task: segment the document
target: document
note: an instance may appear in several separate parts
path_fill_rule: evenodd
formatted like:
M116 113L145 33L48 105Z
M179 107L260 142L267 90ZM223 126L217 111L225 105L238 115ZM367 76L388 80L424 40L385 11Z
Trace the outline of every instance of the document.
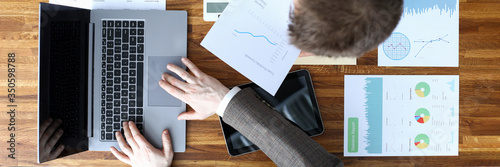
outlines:
M166 10L166 0L50 0L49 3L68 6L89 9L109 9L120 10L124 9L139 10Z
M381 76L359 75L346 75L344 89L344 156L458 156L459 132L459 75L439 76L428 75L424 76Z
M389 38L378 47L378 66L415 66L438 67L458 67L459 63L459 0L404 0L404 11L399 24Z
M274 95L282 83L301 51L291 44L290 45L288 34L288 25L290 22L290 13L293 9L292 0L232 0L201 43L205 48L236 70L271 94Z

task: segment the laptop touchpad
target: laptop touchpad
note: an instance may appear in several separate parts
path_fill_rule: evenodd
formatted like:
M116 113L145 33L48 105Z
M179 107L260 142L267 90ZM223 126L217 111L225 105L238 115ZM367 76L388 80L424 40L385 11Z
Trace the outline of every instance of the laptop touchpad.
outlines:
M176 107L180 107L182 104L182 102L168 93L159 86L159 82L163 73L167 73L182 81L184 80L180 79L181 78L171 71L167 70L166 66L168 63L172 63L184 69L185 69L185 65L181 61L182 56L150 56L148 63L148 95L149 93L148 102L149 106L155 106Z

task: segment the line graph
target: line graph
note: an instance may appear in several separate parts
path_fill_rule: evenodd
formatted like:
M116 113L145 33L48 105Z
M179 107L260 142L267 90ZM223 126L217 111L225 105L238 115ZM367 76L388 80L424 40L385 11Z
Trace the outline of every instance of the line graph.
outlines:
M385 54L389 59L394 60L401 60L403 59L409 54L411 47L410 41L407 36L403 34L398 32L395 32L391 34L391 35L383 44L383 50Z
M429 44L435 42L441 42L450 43L450 42L444 39L444 38L448 36L448 34L446 34L446 35L440 38L432 40L426 41L413 41L416 43L425 43L422 47L417 53L415 56L416 58L422 50Z
M234 30L235 32L241 34L248 34L255 38L263 38L267 40L267 42L268 42L272 45L276 46L277 44L278 43L271 42L266 36L262 35L254 35L253 33L249 32L242 32L235 29Z

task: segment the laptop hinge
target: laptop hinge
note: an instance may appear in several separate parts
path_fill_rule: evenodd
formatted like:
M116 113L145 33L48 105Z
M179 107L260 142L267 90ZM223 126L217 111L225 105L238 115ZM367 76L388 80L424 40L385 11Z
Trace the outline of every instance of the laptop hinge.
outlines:
M94 98L93 92L94 90L94 29L95 31L94 23L89 23L89 38L88 43L89 41L88 48L88 99L88 111L87 136L89 137L93 137L93 123L94 117L93 119L94 112L93 114Z

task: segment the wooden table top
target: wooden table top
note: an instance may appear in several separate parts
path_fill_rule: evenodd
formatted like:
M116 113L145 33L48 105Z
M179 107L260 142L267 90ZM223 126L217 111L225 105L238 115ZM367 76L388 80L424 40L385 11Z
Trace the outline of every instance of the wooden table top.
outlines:
M308 69L311 73L325 128L322 135L313 138L331 153L341 158L347 166L374 165L400 165L404 166L423 165L500 165L500 0L460 0L460 68L441 68L377 67L377 50L370 52L358 60L357 66L293 66L292 70ZM460 75L460 113L459 156L445 157L361 157L351 158L343 157L343 131L344 76L348 74L357 74L374 75L378 74L403 75ZM0 165L15 165L32 166L37 165L37 125L38 19L38 0L0 0L0 83ZM215 115L204 120L187 122L187 147L185 153L175 153L174 165L229 165L270 166L275 164L261 151L236 157L232 157L228 155L218 119ZM201 0L167 0L167 10L188 10L188 56L201 70L218 79L228 87L250 82L247 79L202 47L200 43L213 24L202 20L203 5ZM8 126L11 117L7 114L8 97L7 64L9 53L16 53L16 114L15 118L16 128L16 159L8 158L9 136ZM86 165L93 166L126 166L109 152L98 152L88 151L42 164L53 166Z

